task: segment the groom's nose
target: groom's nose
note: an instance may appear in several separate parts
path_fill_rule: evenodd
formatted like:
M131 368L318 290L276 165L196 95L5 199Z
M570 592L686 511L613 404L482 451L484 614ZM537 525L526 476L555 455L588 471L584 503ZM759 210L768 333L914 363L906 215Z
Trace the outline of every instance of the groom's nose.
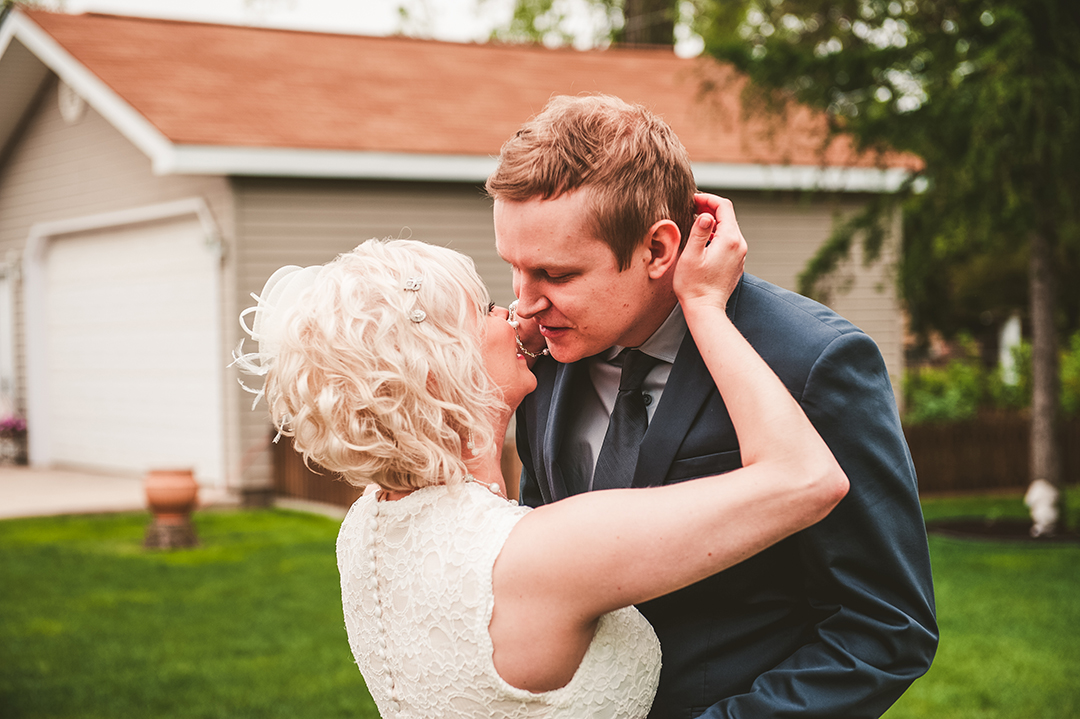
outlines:
M514 288L515 294L518 299L515 310L516 315L524 319L529 319L546 309L550 304L542 293L536 292L532 284L526 281L519 281L514 283Z

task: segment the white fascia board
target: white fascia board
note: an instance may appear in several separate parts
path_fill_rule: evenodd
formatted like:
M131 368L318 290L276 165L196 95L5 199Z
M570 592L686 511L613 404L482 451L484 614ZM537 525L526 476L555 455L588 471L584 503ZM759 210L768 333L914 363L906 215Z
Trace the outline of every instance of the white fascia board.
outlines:
M144 117L62 47L46 31L16 9L5 23L5 37L9 31L15 37L120 132L151 159L156 167L171 151L172 143Z
M0 28L0 56L3 55L15 35L15 28L18 11L14 10Z
M807 190L861 192L895 192L909 175L908 170L901 168L828 167L801 165L783 165L694 163L693 168L696 184L704 188L770 190Z
M423 154L178 145L165 163L155 166L155 171L162 174L188 174L305 177L429 181L474 182L483 183L496 168L498 158L487 156ZM692 166L698 187L726 189L783 190L823 190L857 192L894 192L908 176L907 171L899 168L825 168L818 166L723 164L718 163L699 163Z
M360 179L451 181L483 183L496 168L497 158L488 156L424 154L266 148L177 145L167 163L155 166L155 172L163 174L191 174L306 177Z

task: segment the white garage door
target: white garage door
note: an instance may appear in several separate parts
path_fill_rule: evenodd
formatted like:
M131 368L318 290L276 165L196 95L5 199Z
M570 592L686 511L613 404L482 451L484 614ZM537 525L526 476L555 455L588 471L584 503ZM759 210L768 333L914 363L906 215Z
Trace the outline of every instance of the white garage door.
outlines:
M52 461L75 466L140 473L150 468L192 467L201 484L219 484L223 478L223 417L221 379L225 362L219 339L218 254L206 244L198 220L190 218L61 236L49 243L45 263L47 409Z

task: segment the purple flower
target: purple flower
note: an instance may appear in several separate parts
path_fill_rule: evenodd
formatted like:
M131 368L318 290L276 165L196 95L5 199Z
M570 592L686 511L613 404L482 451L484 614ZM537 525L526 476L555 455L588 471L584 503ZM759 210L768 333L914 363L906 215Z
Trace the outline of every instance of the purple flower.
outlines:
M25 433L27 429L26 421L20 416L11 415L0 418L0 436L9 437L16 437Z

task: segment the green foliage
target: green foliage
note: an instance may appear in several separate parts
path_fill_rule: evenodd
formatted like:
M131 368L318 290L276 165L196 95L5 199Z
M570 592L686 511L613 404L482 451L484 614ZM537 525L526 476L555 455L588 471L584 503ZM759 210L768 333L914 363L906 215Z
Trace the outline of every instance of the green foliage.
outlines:
M964 343L966 357L949 361L945 368L928 368L910 369L905 372L903 388L905 396L905 424L958 421L974 417L985 398L987 389L987 378L978 356L977 350L970 341Z
M21 7L25 9L46 9L42 0L0 0L0 20L9 11L17 7Z
M574 12L570 4L556 0L515 0L512 17L508 26L494 29L491 39L514 43L529 42L557 46L570 45L576 42L592 46L604 46L614 41L623 24L622 8L625 0L584 0L583 5L586 10L593 29L591 36L580 37L580 24L574 22ZM492 0L481 0L482 4ZM578 11L583 8L579 4Z
M1026 246L1033 231L1048 237L1055 250L1060 278L1079 268L1080 197L1080 12L1068 0L699 0L695 29L703 36L708 52L739 67L779 102L796 101L825 110L835 132L849 133L865 151L896 149L916 154L925 163L910 184L858 223L841 228L802 277L803 289L812 292L856 239L871 245L876 241L866 228L890 221L895 206L904 209L904 244L900 266L900 286L917 332L936 330L950 336L963 329L976 330L988 317L1003 318L1026 303ZM1062 320L1069 329L1077 328L1077 301ZM1072 298L1078 298L1077 282L1058 284Z
M543 43L550 46L575 45L589 47L603 47L616 43L630 42L654 44L673 44L675 40L674 26L678 24L689 25L690 19L683 13L692 9L694 5L677 0L579 0L575 3L564 0L514 0L512 17L508 25L494 30L491 37L498 41ZM479 0L483 4L493 0Z
M334 545L338 523L315 515L268 510L256 512L200 512L195 515L201 547L175 552L146 551L140 546L149 515L133 514L7 520L0 523L0 713L4 717L103 719L115 717L195 718L378 717L350 653L342 617Z
M911 368L905 371L903 382L905 405L904 423L911 425L932 422L960 421L974 417L980 410L993 411L998 410L1017 411L1031 407L1032 349L1030 343L1023 342L1013 350L1017 382L1013 384L1006 383L999 368L986 369L973 341L967 338L961 340L964 356L951 360L944 368L930 367ZM1066 348L1060 354L1060 404L1064 418L1080 415L1080 331L1070 337Z
M1012 384L1006 382L1000 367L988 373L987 382L987 387L989 394L989 406L996 409L1013 410L1020 410L1030 406L1032 394L1031 390L1033 370L1032 362L1033 358L1032 347L1029 342L1024 341L1012 349L1012 355L1015 366L1015 374L1016 382Z
M886 195L878 195L871 198L863 209L844 221L836 224L828 238L797 278L799 293L827 302L831 293L829 280L840 264L850 256L852 246L857 237L861 236L864 250L863 259L864 265L868 266L879 259L886 239L885 225L881 219L891 211L893 200Z
M1062 413L1066 416L1074 416L1080 414L1080 331L1071 336L1066 350L1062 355L1060 364L1061 386L1061 405Z

